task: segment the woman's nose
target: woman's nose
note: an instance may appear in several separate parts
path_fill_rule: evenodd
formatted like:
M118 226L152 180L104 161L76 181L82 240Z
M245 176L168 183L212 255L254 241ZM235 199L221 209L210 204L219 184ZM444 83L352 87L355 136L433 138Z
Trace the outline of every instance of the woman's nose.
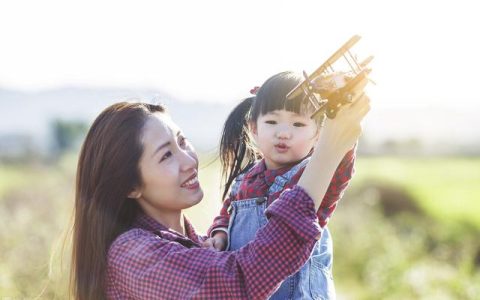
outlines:
M182 171L187 171L192 169L196 169L198 165L198 158L195 152L196 151L188 150L189 149L180 151L181 161L181 167Z

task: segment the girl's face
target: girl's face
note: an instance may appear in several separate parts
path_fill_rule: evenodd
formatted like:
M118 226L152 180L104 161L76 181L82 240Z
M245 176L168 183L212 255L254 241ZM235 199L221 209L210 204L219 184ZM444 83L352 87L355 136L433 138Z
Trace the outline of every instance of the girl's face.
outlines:
M203 198L203 192L199 184L197 175L198 167L198 161L197 156L192 146L169 116L163 113L154 113L147 121L143 130L142 142L144 149L139 164L143 186L137 188L130 194L130 198L135 198L146 213L153 216L170 212L177 212L196 204Z
M252 132L257 145L265 160L268 169L277 169L289 166L304 158L308 154L315 144L319 135L319 130L314 120L307 116L284 110L276 110L259 116L256 123L252 127Z

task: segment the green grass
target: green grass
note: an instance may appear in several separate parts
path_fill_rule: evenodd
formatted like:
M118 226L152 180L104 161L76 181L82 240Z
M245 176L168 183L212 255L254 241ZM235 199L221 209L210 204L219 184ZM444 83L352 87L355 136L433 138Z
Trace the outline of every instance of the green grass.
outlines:
M459 158L455 157L441 158L400 158L392 157L366 158L360 157L356 166L357 172L352 184L359 185L371 181L382 181L404 187L414 198L418 204L425 212L441 222L467 222L480 229L480 219L477 215L480 211L480 158Z
M355 299L391 299L428 298L439 293L446 293L462 299L475 299L467 295L478 294L480 275L474 262L475 253L479 251L477 239L480 222L478 215L480 209L480 158L430 158L380 157L360 157L357 161L356 174L342 204L338 208L329 226L334 236L335 247L335 275L339 296ZM74 181L77 156L72 154L66 156L56 164L51 166L37 165L0 166L0 216L4 224L0 230L0 285L0 297L31 298L40 295L44 287L43 299L65 299L68 270L59 270L57 258L54 262L54 273L47 275L50 256L54 250L59 251L57 243L61 240L61 235L68 225L74 198ZM348 193L379 182L405 188L430 218L415 216L400 222L403 227L398 227L399 223L373 212L368 203L361 201L363 195ZM211 159L201 156L199 176L205 195L202 202L186 212L199 232L205 232L221 206L220 191L220 170L218 161L209 165ZM436 227L443 233L460 221L472 224L477 228L474 232L460 226L451 232L458 238L448 239L437 233ZM438 276L426 276L420 285L415 278L417 273L427 273Z

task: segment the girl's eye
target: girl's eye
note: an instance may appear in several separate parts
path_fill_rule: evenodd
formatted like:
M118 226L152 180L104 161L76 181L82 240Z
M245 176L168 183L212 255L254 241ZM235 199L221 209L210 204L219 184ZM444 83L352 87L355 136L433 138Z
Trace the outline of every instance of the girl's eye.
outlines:
M301 122L295 122L293 125L296 127L303 127L307 125Z
M277 124L277 122L273 120L268 120L264 122L267 124L273 124L271 125Z
M165 153L160 160L160 162L161 162L167 159L172 156L172 152L170 151L169 151Z

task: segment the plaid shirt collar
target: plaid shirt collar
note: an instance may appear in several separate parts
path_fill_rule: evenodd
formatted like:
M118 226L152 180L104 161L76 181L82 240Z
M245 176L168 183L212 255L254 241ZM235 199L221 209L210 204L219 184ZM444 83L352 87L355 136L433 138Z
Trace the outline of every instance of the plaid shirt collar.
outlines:
M197 234L193 226L188 219L184 215L184 220L186 236L183 235L169 228L158 222L154 219L144 213L140 213L137 217L134 223L134 227L141 228L153 232L162 238L178 242L188 247L196 246L200 246L202 240Z
M257 178L257 177L264 178L267 185L270 186L274 181L276 177L284 174L291 169L291 166L287 166L279 169L273 170L271 170L267 169L264 158L254 165L254 166L245 176L245 178L250 179L250 182L251 181Z

